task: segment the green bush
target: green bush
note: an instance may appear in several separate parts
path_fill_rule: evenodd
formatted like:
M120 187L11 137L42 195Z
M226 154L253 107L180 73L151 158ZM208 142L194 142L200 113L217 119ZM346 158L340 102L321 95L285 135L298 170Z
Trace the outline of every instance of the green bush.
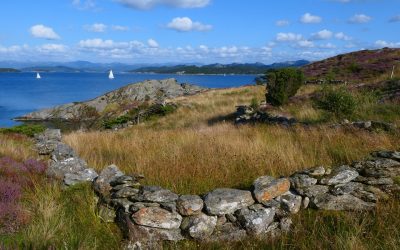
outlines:
M283 69L271 70L266 73L267 84L267 88L266 101L274 106L280 106L288 102L288 99L296 94L299 88L303 85L304 81L304 75L302 71L298 69L290 68L285 68Z
M45 129L45 127L41 125L23 124L24 125L20 125L9 128L0 128L0 133L10 133L23 134L27 136L32 137L34 136L34 134L43 132Z
M324 87L321 91L319 96L314 100L317 107L321 109L325 110L334 114L337 116L347 115L351 115L355 111L356 107L356 100L350 92L344 88L334 89L331 87Z

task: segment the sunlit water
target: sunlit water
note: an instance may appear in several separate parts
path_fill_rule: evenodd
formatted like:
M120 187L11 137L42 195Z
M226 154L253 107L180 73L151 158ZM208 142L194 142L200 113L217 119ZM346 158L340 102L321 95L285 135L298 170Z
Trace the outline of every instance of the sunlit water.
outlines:
M109 80L107 74L97 73L41 73L42 79L36 79L36 73L0 73L0 127L9 127L18 124L11 119L36 110L53 106L72 102L88 100L131 83L138 82L149 79L158 79L175 78L181 83L190 83L211 88L220 88L235 87L253 83L255 76L251 75L185 75L151 74L115 74L115 79Z

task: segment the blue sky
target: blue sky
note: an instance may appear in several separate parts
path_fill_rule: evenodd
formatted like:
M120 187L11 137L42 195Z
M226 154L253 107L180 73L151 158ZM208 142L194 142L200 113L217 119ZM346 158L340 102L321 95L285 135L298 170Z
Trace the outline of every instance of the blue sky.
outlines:
M400 47L400 0L282 0L278 1L258 0L74 0L3 0L0 12L0 60L35 61L62 61L85 60L96 62L151 63L164 63L169 62L182 63L195 62L204 63L259 62L268 63L298 59L317 60L350 51L388 47Z

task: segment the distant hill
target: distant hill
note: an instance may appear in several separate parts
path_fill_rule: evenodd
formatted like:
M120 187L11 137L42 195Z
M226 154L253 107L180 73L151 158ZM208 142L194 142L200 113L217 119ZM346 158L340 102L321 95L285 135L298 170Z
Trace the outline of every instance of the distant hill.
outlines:
M368 82L383 77L389 77L390 74L394 65L398 68L400 67L400 49L388 48L382 48L384 49L372 50L364 50L340 55L306 65L302 67L308 79L323 79L328 78L338 80L343 80L351 82Z
M37 66L35 67L29 67L21 69L22 71L27 72L63 72L70 73L81 72L81 70L73 68L62 66Z
M293 67L300 67L310 63L309 61L303 60L293 61L288 62L276 63L268 65L261 63L251 63L242 64L238 63L228 64L212 64L200 66L194 65L180 65L174 66L152 67L145 67L133 70L129 72L142 73L151 73L170 74L174 74L178 73L183 74L263 74L266 70L274 68Z
M0 73L15 73L20 72L19 70L11 68L0 68Z

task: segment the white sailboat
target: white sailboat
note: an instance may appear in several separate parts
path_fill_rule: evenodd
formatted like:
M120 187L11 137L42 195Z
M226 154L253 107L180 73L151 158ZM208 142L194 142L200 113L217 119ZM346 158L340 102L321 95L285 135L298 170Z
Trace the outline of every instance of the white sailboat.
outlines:
M37 71L36 79L41 79L41 77L39 73Z
M109 79L114 79L114 75L112 70L110 70L109 75Z

